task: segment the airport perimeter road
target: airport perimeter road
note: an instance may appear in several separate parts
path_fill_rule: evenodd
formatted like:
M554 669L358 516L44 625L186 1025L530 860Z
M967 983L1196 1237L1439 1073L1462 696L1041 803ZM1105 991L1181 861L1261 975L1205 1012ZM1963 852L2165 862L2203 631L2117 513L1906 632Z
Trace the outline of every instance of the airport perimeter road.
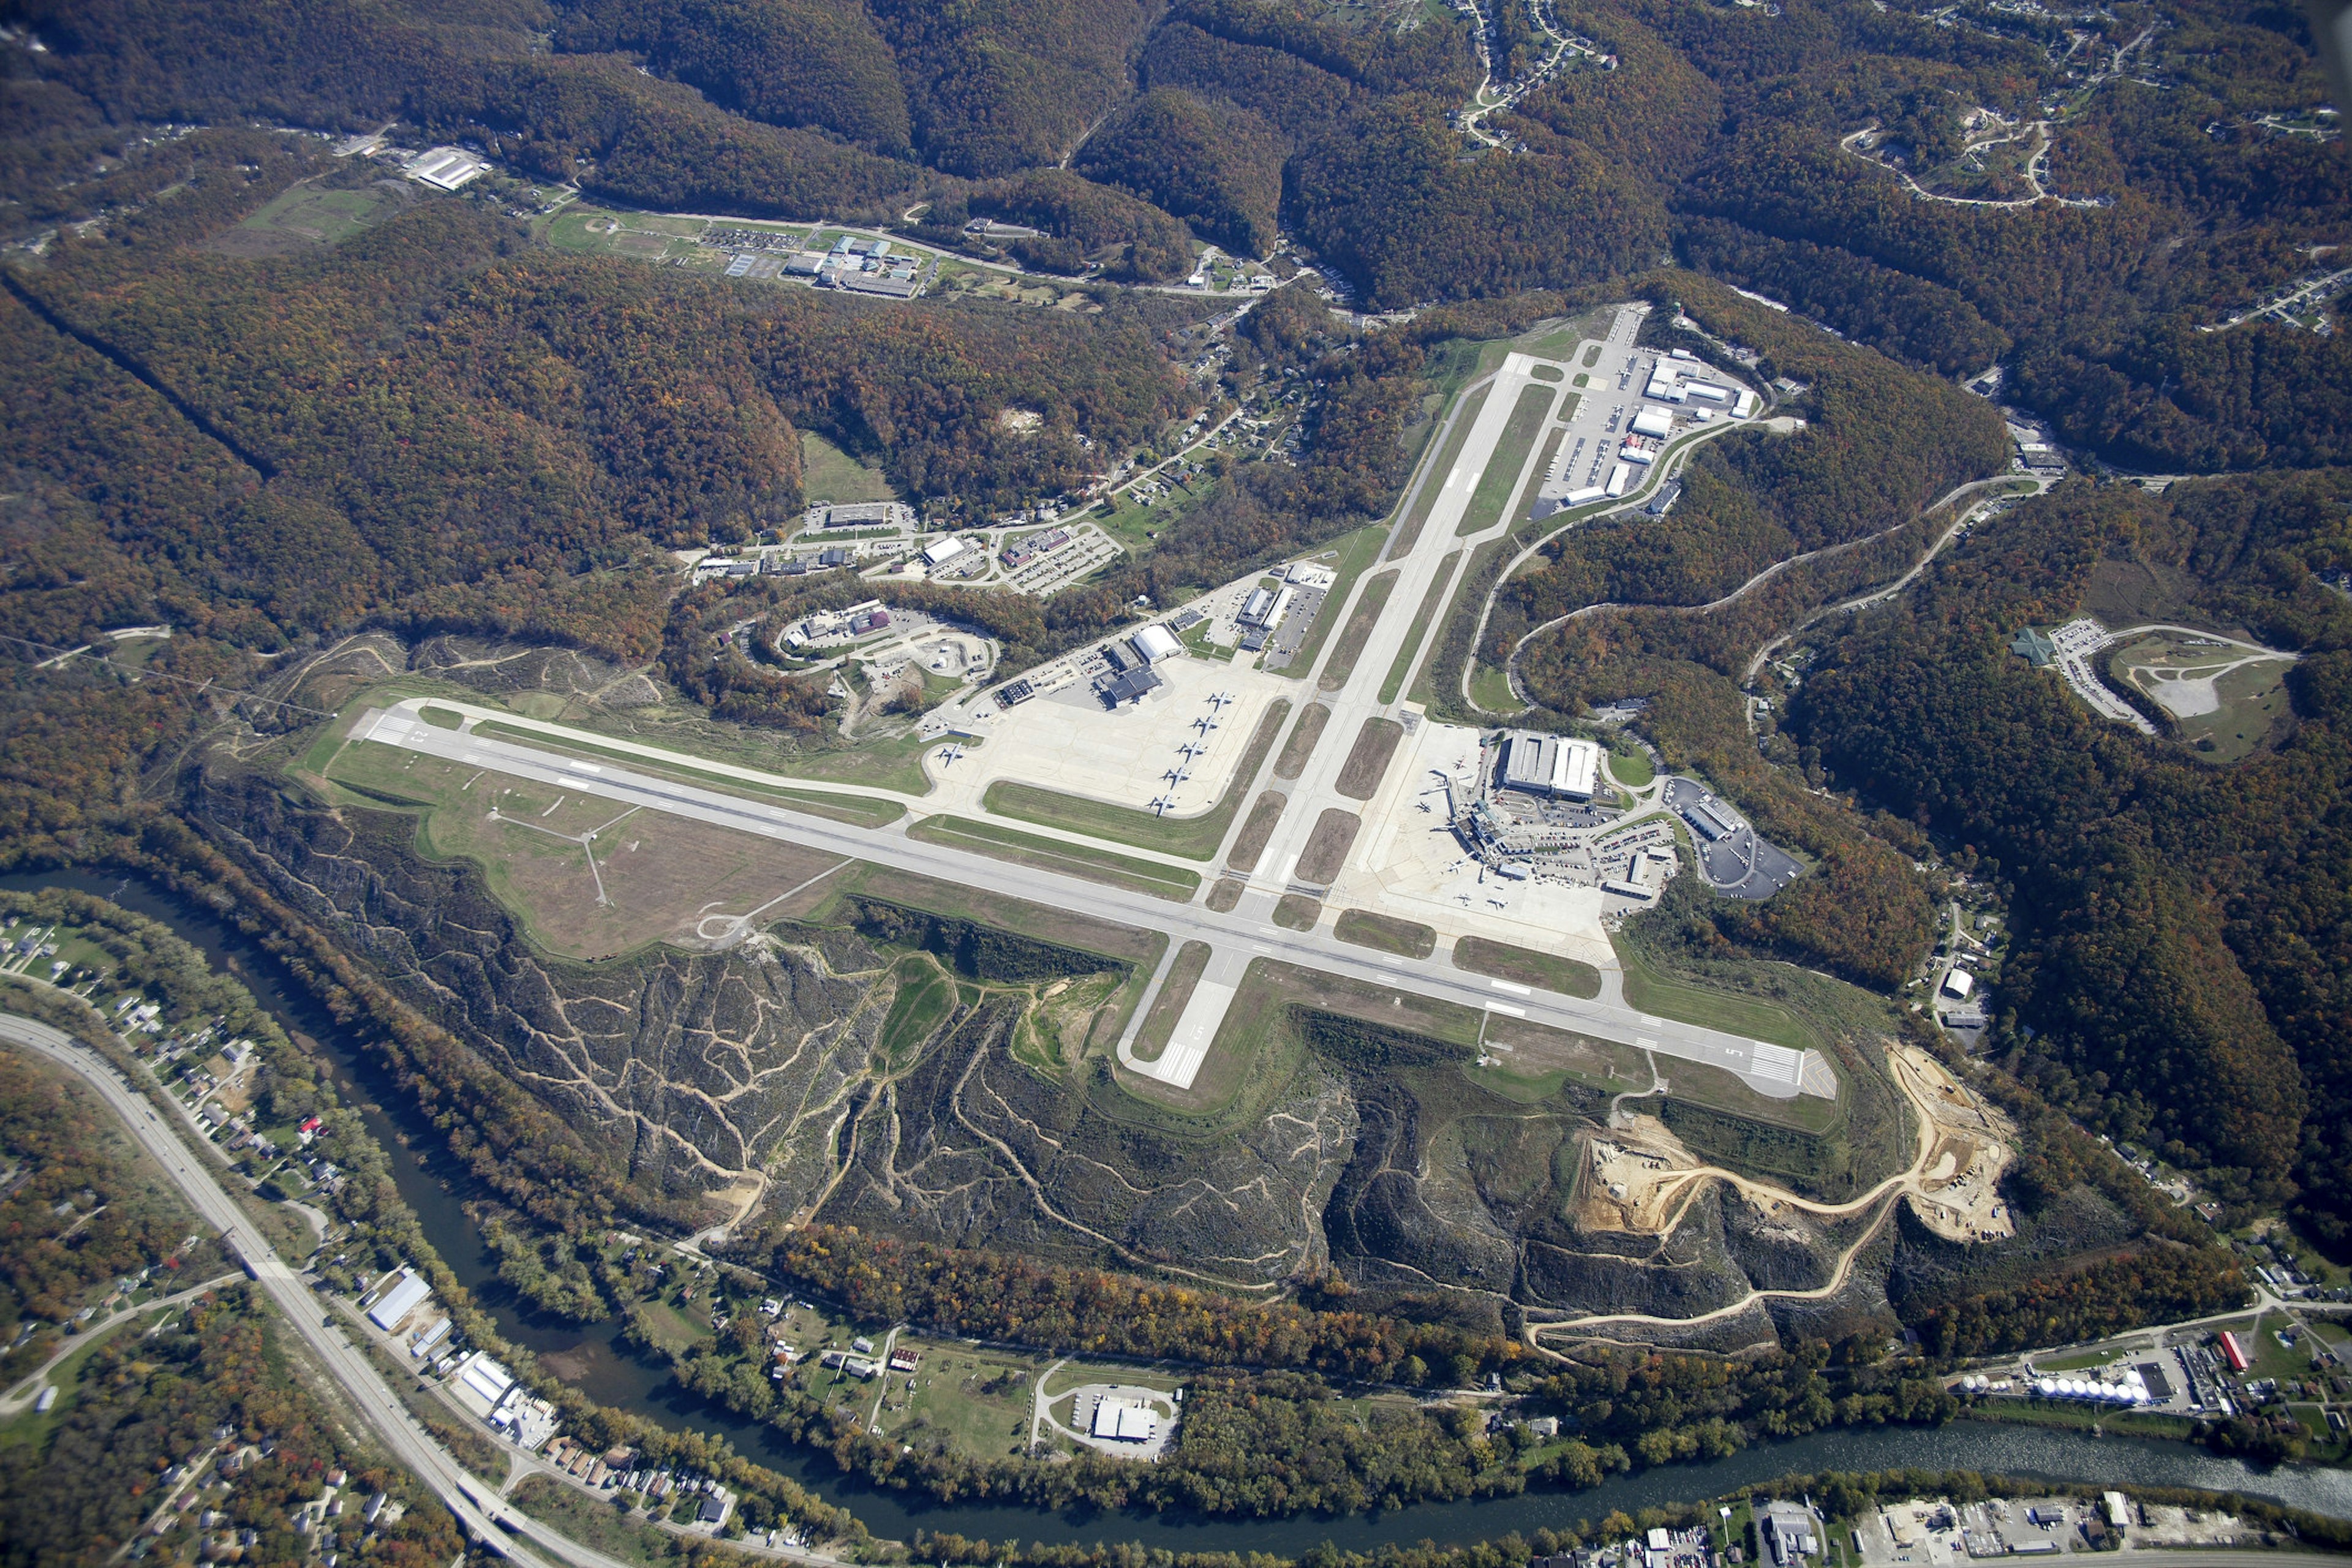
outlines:
M547 752L511 739L440 729L405 711L363 714L352 731L352 742L384 743L524 779L1014 897L1051 909L1069 909L1168 934L1172 946L1192 939L1207 942L1233 965L1262 956L1377 986L1509 1016L1726 1069L1767 1095L1787 1099L1801 1092L1804 1057L1793 1050L1595 1001L1591 1002L1466 973L1442 957L1413 961L1342 943L1327 929L1297 933L1256 918L1244 908L1221 915L1198 903L1175 903L906 837L903 825L868 830L707 788ZM1179 1081L1171 1072L1150 1075L1189 1086L1198 1058Z
M498 1498L497 1489L470 1476L417 1424L366 1355L331 1325L331 1315L256 1231L237 1202L149 1103L94 1052L53 1027L0 1012L0 1036L75 1072L91 1086L173 1181L203 1221L221 1233L224 1244L268 1295L318 1361L341 1386L395 1459L423 1479L471 1532L493 1551L530 1568L549 1568L551 1560L582 1568L629 1568L619 1561L556 1534ZM547 1550L547 1558L523 1548L517 1534Z

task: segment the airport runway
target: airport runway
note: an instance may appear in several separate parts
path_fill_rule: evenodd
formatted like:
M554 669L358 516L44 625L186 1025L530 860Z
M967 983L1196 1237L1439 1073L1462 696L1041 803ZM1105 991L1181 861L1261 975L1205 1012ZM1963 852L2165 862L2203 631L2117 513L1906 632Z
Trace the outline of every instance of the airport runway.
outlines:
M1801 1092L1803 1054L1714 1030L1466 973L1441 956L1416 962L1344 944L1326 930L1300 933L1277 927L1243 908L1221 915L1198 903L1174 903L905 837L904 823L870 830L608 763L567 757L516 741L437 728L398 708L362 715L352 732L355 742L378 742L578 792L1004 894L1053 909L1071 909L1166 934L1171 945L1202 940L1218 952L1203 983L1235 985L1251 958L1265 957L1378 986L1493 1012L1724 1068L1769 1096L1788 1099ZM1189 1084L1215 1032L1211 1028L1181 1081ZM1150 1075L1178 1082L1172 1070Z

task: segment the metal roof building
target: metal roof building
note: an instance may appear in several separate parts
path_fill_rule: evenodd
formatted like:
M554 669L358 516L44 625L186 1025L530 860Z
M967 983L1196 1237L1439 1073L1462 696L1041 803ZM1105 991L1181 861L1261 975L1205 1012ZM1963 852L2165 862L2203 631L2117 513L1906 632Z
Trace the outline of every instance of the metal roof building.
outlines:
M1162 626L1151 625L1139 629L1129 641L1136 654L1149 665L1182 653L1182 647L1178 639Z
M394 1331L409 1312L431 1297L430 1286L424 1278L410 1270L404 1272L401 1279L388 1290L368 1312L369 1319L385 1332Z
M1600 748L1594 742L1579 738L1517 732L1507 738L1501 785L1526 793L1585 800L1591 799L1598 788Z

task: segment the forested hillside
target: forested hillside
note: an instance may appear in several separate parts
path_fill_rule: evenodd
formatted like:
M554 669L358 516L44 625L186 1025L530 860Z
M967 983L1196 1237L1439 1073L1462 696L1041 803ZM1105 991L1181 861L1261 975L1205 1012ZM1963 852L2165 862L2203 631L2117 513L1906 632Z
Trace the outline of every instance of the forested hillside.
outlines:
M1093 468L1077 437L1121 447L1148 435L1178 408L1176 385L1139 321L932 307L887 309L798 291L752 304L738 292L640 267L582 261L520 246L510 230L460 204L428 204L337 247L263 261L231 260L183 247L310 166L278 151L256 180L238 168L265 140L241 132L183 142L187 194L119 225L108 238L62 243L0 310L24 374L0 391L0 416L13 448L90 496L108 531L150 572L181 625L233 626L256 613L283 634L337 625L457 585L615 564L638 547L740 536L799 507L798 428L815 428L882 453L905 492L947 508L996 506L1057 490ZM1041 429L1009 433L995 415L1012 405L1043 415Z
M2352 933L2335 891L2347 852L2339 805L2352 783L2352 704L2345 674L2352 607L2314 577L2343 559L2352 483L2340 472L2177 487L2161 499L2073 484L1986 527L1927 574L1900 606L1829 637L1797 704L1798 729L1838 784L1970 846L2015 893L2022 925L2020 959L2010 966L2003 1040L2016 1066L2058 1104L2185 1162L2210 1161L2223 1189L2276 1195L2294 1188L2326 1235L2345 1237L2352 1157L2352 1064L2341 1047ZM2189 585L2175 614L2240 626L2305 655L2290 679L2297 725L2275 754L2219 772L2093 717L2047 672L2032 669L2005 647L2016 626L2055 620L2079 606L2101 562L2151 562Z
M713 104L751 119L782 126L824 128L882 153L904 153L913 146L910 110L894 58L863 7L804 0L581 0L562 6L553 40L560 52L590 54L634 50L650 66L699 89Z
M1283 147L1276 132L1255 113L1229 103L1220 105L1179 89L1158 88L1142 95L1089 138L1074 164L1080 174L1116 186L1190 221L1197 234L1229 249L1251 256L1268 255L1277 236L1276 212L1281 194Z

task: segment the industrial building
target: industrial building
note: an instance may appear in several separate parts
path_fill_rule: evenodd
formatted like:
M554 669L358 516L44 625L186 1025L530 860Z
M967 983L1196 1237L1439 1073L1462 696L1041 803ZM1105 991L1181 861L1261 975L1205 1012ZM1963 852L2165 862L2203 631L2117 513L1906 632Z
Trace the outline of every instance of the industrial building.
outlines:
M803 516L803 530L891 528L908 531L917 524L917 516L912 507L896 501L811 506Z
M1778 1500L1767 1502L1756 1510L1759 1532L1777 1568L1796 1568L1809 1556L1820 1552L1821 1547L1812 1510L1800 1504Z
M935 541L921 551L921 558L927 566L935 568L962 554L969 545L963 539L950 535Z
M1710 798L1698 801L1683 806L1680 813L1690 826L1710 843L1718 842L1739 832L1746 825L1719 803Z
M486 161L456 148L443 146L427 150L410 161L404 170L409 177L429 186L447 192L456 192L485 172L488 166Z
M1552 797L1590 801L1598 789L1601 747L1595 742L1582 738L1514 732L1505 740L1501 787Z
M1131 1442L1149 1442L1156 1436L1159 1420L1157 1414L1139 1401L1106 1397L1097 1402L1091 1424L1091 1435L1096 1437Z
M1136 639L1116 639L1103 646L1102 654L1108 670L1094 682L1097 693L1111 710L1139 701L1164 684L1162 679L1151 668L1153 659L1136 647Z
M1745 417L1754 404L1753 394L1743 388L1730 387L1703 378L1707 366L1685 350L1676 349L1659 361L1644 388L1644 396L1662 403L1683 405L1695 401L1730 409L1736 417ZM1671 413L1664 409L1645 409L1643 414L1660 416L1671 422ZM1635 427L1646 434L1664 434L1664 430L1648 431L1638 423Z
M1964 970L1955 966L1948 971L1941 987L1943 994L1957 1000L1966 1000L1974 989L1974 978Z
M1242 626L1267 629L1278 626L1286 614L1295 597L1296 590L1287 584L1278 588L1257 587L1250 593L1236 618Z
M386 1333L394 1332L409 1313L431 1297L429 1283L412 1268L404 1268L397 1281L385 1290L367 1314L372 1322Z

